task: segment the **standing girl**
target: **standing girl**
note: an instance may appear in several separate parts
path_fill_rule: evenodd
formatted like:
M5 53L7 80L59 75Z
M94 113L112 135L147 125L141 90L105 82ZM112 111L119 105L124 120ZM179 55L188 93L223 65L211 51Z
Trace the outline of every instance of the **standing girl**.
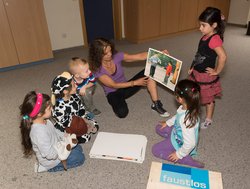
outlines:
M206 128L212 124L212 119L214 111L215 103L215 97L220 96L222 91L221 86L219 79L219 75L223 69L226 61L226 54L222 45L223 43L223 34L225 29L224 18L219 9L211 7L208 7L203 11L199 17L200 25L200 30L203 35L199 43L198 50L196 54L190 69L188 73L190 74L191 79L195 81L200 85L201 89L201 103L206 106L206 116L205 121L201 124L201 128ZM217 58L217 64L215 63Z
M156 128L156 132L161 136L166 139L156 144L152 147L152 151L153 155L159 158L174 162L191 166L196 167L202 168L205 166L203 164L195 160L190 156L197 155L196 148L198 140L199 126L200 119L199 121L200 99L200 89L199 85L194 82L190 80L182 80L176 85L175 92L177 102L181 104L177 111L176 115L170 119L157 125Z
M35 153L38 161L35 165L35 172L42 172L47 171L52 172L64 170L64 166L58 158L58 154L54 146L60 141L64 140L64 133L56 129L50 120L48 120L51 116L51 106L50 97L45 94L37 93L34 91L30 91L25 97L23 103L20 107L20 113L22 117L20 127L22 139L22 144L24 148L24 154L26 157L32 154L32 148ZM83 164L85 159L81 146L77 145L71 152L67 159L67 167L71 168L79 166Z

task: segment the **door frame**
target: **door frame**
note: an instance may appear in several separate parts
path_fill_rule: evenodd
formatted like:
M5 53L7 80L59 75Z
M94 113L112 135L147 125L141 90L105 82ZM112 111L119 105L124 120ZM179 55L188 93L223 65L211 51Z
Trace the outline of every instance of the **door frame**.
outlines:
M113 14L113 18L114 34L114 38L117 40L121 40L122 38L122 24L121 7L121 0L112 0ZM84 10L84 0L79 0L80 13L81 17L82 28L84 44L83 46L86 47L88 47L88 42L86 26Z

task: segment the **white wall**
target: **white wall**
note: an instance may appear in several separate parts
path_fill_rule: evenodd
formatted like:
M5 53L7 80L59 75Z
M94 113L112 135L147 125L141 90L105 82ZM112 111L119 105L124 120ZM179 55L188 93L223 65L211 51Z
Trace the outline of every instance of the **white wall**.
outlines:
M243 25L246 25L249 19L250 4L250 0L231 0L230 5L228 21L228 23Z
M47 20L52 47L52 50L57 50L84 45L82 28L80 12L79 5L79 0L43 0L44 3L45 13Z

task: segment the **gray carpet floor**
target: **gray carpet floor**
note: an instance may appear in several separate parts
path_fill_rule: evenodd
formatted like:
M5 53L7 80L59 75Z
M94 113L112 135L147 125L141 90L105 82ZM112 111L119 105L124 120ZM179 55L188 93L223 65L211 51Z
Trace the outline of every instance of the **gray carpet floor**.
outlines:
M1 114L0 125L1 130L0 135L1 144L0 149L0 188L6 189L11 188L56 188L107 189L111 188L118 189L146 189L151 163L153 161L162 162L151 154L151 146L162 139L154 132L154 127L158 121L164 120L150 109L151 102L146 90L142 90L128 100L130 112L127 118L119 119L115 116L110 107L99 84L94 97L95 104L102 112L101 116L96 117L100 125L100 131L121 133L138 134L146 135L148 141L145 161L141 164L118 161L95 159L90 159L88 155L95 137L88 143L83 145L86 161L83 166L64 172L38 174L34 172L35 156L28 159L23 158L22 149L20 142L19 119L19 106L27 92L35 89L44 93L50 93L50 84L53 78L65 70L68 60L74 56L87 57L87 49L81 47L55 52L53 62L30 66L26 68L12 70L0 73L0 110ZM249 138L250 126L249 116L250 106L250 81L249 77L250 69L249 63L250 59L250 36L245 36L246 28L228 26L225 35L225 41L224 46L228 56L227 64L221 76L221 80L223 88L223 97L216 101L216 106L213 126L206 130L201 130L198 151L199 155L197 159L205 163L205 168L214 171L222 172L224 189L250 189L250 142ZM180 79L187 77L187 72L197 48L201 35L199 31L140 44L132 44L126 41L115 42L118 50L133 53L148 50L149 47L157 49L168 49L171 55L183 61ZM173 115L176 111L177 105L172 92L159 84L159 95L166 109ZM146 66L144 62L129 63L124 64L126 76L129 78ZM204 117L204 108L202 115Z

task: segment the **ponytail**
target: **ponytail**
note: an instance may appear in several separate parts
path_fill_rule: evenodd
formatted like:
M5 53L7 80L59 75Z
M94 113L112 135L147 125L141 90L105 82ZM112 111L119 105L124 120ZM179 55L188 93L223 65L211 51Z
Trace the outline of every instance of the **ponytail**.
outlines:
M217 27L216 30L217 33L220 37L223 42L224 38L224 34L226 25L226 21L225 20L221 20L221 22L219 22Z
M31 126L31 122L30 118L28 119L22 119L20 125L20 127L22 139L21 145L22 143L23 147L24 152L23 152L25 157L30 156L32 152L32 145L31 140L29 135L30 135Z

